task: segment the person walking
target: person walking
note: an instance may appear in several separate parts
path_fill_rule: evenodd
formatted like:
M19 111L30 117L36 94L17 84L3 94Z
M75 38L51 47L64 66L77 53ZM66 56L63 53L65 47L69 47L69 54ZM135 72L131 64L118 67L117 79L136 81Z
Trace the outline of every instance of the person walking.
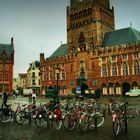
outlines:
M2 96L3 104L2 102L2 107L5 106L7 106L8 94L4 91Z
M33 105L37 104L36 103L36 94L35 90L33 90L32 97Z

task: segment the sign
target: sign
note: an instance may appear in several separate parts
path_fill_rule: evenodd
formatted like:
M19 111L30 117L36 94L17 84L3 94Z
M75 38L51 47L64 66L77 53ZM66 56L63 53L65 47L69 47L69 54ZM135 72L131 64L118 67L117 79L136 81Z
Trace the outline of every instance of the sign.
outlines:
M93 86L98 85L98 84L97 80L93 80L92 83Z
M74 86L74 82L70 82L70 86Z

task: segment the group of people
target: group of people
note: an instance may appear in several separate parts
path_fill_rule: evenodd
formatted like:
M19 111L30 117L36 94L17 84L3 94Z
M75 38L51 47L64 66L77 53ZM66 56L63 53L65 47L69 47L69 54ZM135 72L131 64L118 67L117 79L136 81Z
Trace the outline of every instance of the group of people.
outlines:
M3 106L7 107L7 103L8 99L9 96L7 92L4 91L2 97L2 107L5 107ZM30 98L30 102L32 102L35 106L36 102L36 96L37 96L35 91L34 89L32 94L31 92L31 97L28 98ZM15 94L13 96L17 96ZM15 99L16 97L13 98Z

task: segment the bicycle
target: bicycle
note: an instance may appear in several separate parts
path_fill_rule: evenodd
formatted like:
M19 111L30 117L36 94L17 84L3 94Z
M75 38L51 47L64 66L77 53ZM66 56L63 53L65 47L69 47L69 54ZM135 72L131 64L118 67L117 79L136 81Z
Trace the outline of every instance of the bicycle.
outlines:
M14 114L14 112L11 107L11 104L7 105L6 106L3 102L2 105L2 106L0 110L0 121L3 122L8 122L13 118Z
M45 105L41 105L39 108L38 112L36 116L35 122L37 126L38 127L40 128L45 127L47 128L48 126L52 127L56 130L59 130L62 126L62 112L60 108L60 104L56 104L52 109L49 109L50 104L43 104Z
M19 125L23 124L25 121L26 120L28 120L30 126L31 124L32 119L35 119L36 117L36 113L37 107L33 105L28 105L28 106L25 104L21 106L23 107L21 108L20 109L16 114L15 117L15 122Z
M127 111L128 103L126 102L124 102L120 104L120 108L118 110L112 111L112 123L113 121L112 125L113 133L115 136L119 135L119 134L123 129L125 132L126 135L128 131L128 119L130 118L134 118L134 116L129 116L127 115Z
M72 131L76 126L77 123L79 126L79 120L83 113L83 111L85 107L85 105L80 102L82 101L79 101L75 102L75 100L71 100L71 101L66 103L65 112L63 115L63 124L64 128L68 131Z
M87 110L88 111L84 113L81 117L79 121L79 127L80 131L84 132L85 131L86 131L87 129L92 130L94 127L96 132L97 130L97 128L103 125L104 121L104 117L103 112L102 114L98 105L97 101L88 106Z

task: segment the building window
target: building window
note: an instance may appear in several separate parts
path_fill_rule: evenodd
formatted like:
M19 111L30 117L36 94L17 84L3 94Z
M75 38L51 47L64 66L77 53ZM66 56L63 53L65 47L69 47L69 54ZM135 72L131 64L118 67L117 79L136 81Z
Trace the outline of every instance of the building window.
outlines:
M102 76L105 77L109 74L107 74L107 69L106 65L103 65L102 70Z
M128 66L126 62L124 62L122 68L123 75L128 75Z
M35 72L32 72L32 78L35 78Z
M104 56L102 59L103 64L104 63L106 63L106 58Z
M139 57L139 53L137 52L133 54L133 59L138 59Z
M7 73L6 75L5 73L5 81L8 81L8 77L9 78Z
M5 65L5 71L7 71L8 73L9 69L9 65Z
M122 56L122 60L127 60L128 56L127 54L123 54Z
M49 80L53 80L53 74L51 72L49 75Z
M34 78L32 81L32 85L36 85Z
M116 56L112 56L112 61L115 62L116 62L117 58Z
M107 87L103 87L103 95L107 95Z
M134 74L140 74L140 63L136 62L134 64Z
M55 80L59 80L60 78L60 74L58 73L56 73L55 78Z
M49 67L50 72L52 69L53 71L53 66L51 64Z
M62 80L65 80L66 79L65 74L66 73L62 73Z
M117 67L115 63L113 63L112 68L112 76L117 76Z

